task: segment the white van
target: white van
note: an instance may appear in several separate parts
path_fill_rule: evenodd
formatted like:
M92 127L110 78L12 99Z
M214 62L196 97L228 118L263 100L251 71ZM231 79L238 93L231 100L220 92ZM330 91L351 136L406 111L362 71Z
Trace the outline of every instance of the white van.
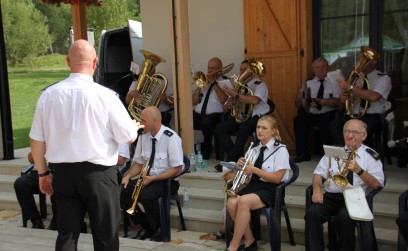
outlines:
M142 26L141 22L129 20L129 25L130 26L103 31L100 38L98 56L98 63L94 75L95 82L110 88L118 93L123 103L125 104L125 98L130 85L133 80L133 77L130 71L131 62L134 61L140 66L143 60L143 56L139 50L142 49L143 42L142 37Z

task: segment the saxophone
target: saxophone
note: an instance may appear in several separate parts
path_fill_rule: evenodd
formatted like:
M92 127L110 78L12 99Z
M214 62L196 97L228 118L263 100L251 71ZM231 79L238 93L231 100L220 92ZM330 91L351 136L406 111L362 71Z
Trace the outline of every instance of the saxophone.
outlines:
M236 80L232 79L232 82L235 83L234 90L237 94L248 96L253 96L253 91L246 84L251 81L254 77L263 75L264 69L263 64L259 61L253 60L249 60L249 66L241 76ZM253 104L247 104L242 101L234 99L231 108L231 116L234 117L237 122L240 123L244 122L249 119L252 115L253 110L254 106Z

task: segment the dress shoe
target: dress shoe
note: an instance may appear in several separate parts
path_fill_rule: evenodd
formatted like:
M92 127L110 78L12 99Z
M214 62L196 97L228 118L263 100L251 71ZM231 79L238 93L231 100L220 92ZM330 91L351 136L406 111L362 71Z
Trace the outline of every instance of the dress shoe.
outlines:
M53 231L57 230L57 219L53 217L47 229L50 230L55 230Z
M292 160L296 163L297 163L305 161L310 161L311 157L310 159L310 155L302 154L300 155L299 155L294 159Z
M257 248L257 244L256 240L254 240L251 245L250 245L246 247L245 244L239 246L238 251L255 251L259 248Z
M134 237L131 238L133 239L138 239L142 236L146 234L147 230L148 229L146 229L142 227L141 229L140 227L140 229Z
M150 241L161 242L162 242L162 234L160 228L158 228L154 233L151 238Z
M32 228L35 229L44 229L44 225L42 220L39 218L31 220L32 222Z
M221 169L223 169L221 164L218 164L214 167L216 171L220 172L224 171Z

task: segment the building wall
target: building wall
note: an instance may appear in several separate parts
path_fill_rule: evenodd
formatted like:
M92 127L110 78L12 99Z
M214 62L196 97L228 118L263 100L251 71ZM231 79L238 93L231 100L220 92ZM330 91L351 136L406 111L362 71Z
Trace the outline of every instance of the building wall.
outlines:
M239 65L244 57L244 37L243 14L242 0L208 0L204 1L188 0L189 14L190 50L190 60L196 72L199 70L207 73L207 63L209 59L216 56L222 59L224 66L231 63L235 64L234 69L227 76L235 74L239 75ZM171 69L172 53L171 43L173 38L173 34L171 34L171 0L141 0L141 14L143 33L143 39L144 49L149 50L165 58L167 63L158 64L156 70L165 74L170 79L172 79Z

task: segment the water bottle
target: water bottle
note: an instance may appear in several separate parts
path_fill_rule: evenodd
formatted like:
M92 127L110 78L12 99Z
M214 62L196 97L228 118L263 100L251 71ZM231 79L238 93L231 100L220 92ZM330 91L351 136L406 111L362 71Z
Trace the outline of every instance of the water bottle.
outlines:
M183 209L189 209L189 195L188 188L186 187L184 188L183 197Z
M201 152L201 145L197 140L197 143L195 144L195 148L197 155L200 150Z
M189 157L190 163L190 172L193 173L197 171L196 168L196 157L194 152L193 151L190 155L190 159Z
M199 170L203 168L203 157L200 150L199 150L197 154L197 160L196 169Z

